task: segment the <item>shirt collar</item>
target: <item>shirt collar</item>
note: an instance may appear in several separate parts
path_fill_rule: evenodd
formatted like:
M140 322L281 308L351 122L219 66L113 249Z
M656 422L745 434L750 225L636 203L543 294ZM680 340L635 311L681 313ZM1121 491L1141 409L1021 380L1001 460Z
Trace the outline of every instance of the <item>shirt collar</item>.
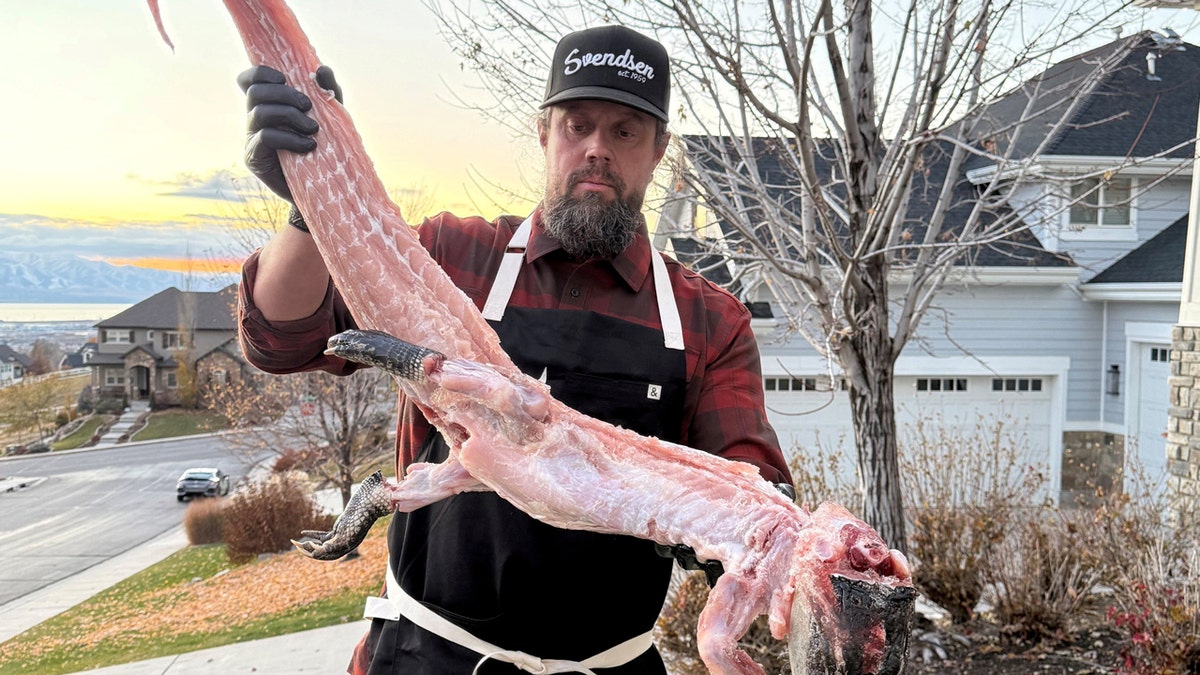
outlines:
M635 292L640 289L650 273L652 251L646 226L643 217L630 245L613 259L607 262L631 290ZM532 231L525 253L525 262L533 262L539 258L562 248L559 241L545 232L542 226L542 209L540 204L533 214Z

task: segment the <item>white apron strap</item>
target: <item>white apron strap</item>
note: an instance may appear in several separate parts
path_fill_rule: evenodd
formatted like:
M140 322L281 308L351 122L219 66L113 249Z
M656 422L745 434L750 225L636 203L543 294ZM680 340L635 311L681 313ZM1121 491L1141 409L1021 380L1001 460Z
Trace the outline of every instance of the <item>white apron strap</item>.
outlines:
M365 618L382 618L395 621L402 615L417 626L446 640L482 655L473 671L473 675L488 660L507 662L526 672L543 674L580 672L595 675L591 668L609 668L625 665L652 647L652 632L647 632L582 661L544 659L514 650L506 650L480 639L436 613L410 596L399 586L389 564L387 571L387 598L368 597Z
M684 350L684 343L680 317L670 280L662 254L657 251L651 246L652 265L659 312L664 334L664 344L667 349Z
M502 260L501 265L484 306L483 313L484 319L498 321L502 320L504 312L513 291L521 266L532 228L532 215L518 227L509 243L508 248Z
M532 215L518 227L509 243L482 312L486 320L501 321L514 289L532 229ZM651 246L651 257L657 302L664 333L664 344L667 349L684 350L681 320L668 273L662 255Z

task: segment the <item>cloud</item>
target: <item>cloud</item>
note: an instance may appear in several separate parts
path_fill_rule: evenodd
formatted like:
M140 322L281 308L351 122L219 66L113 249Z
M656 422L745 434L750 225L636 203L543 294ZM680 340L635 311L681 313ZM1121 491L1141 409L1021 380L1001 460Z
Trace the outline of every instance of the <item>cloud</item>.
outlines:
M228 258L237 245L231 237L228 225L210 217L187 221L96 222L75 219L55 218L34 214L0 214L0 238L6 251L17 253L48 253L107 259L156 258Z
M127 178L143 184L162 189L156 194L160 196L212 200L227 202L243 202L259 194L256 179L244 173L237 173L229 169L217 169L206 174L190 173L181 173L170 179L153 179L134 174L128 174Z

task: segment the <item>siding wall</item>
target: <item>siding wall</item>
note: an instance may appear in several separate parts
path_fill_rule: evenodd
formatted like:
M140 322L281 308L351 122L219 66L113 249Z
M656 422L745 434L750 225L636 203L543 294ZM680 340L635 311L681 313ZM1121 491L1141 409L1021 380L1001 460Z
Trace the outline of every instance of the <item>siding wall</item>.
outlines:
M1106 395L1104 421L1113 424L1122 425L1126 423L1125 412L1128 394L1133 390L1128 380L1136 371L1127 360L1128 337L1126 333L1127 325L1133 323L1142 324L1151 323L1164 325L1163 333L1164 338L1159 344L1169 345L1169 326L1176 324L1178 317L1178 305L1174 303L1141 303L1108 301L1107 306L1107 329L1106 355L1100 365L1102 371L1107 371L1112 364L1118 365L1122 374L1120 393L1116 396ZM1103 306L1101 302L1094 303Z
M1008 285L1002 286L973 283L968 286L958 285L947 286L900 357L970 358L974 357L1066 357L1071 360L1067 380L1066 422L1099 420L1098 392L1103 384L1099 359L1101 339L1101 306L1081 301L1076 291L1067 286L1046 287ZM780 343L765 330L759 338L764 362L777 357L800 356L816 358L815 350L799 335Z

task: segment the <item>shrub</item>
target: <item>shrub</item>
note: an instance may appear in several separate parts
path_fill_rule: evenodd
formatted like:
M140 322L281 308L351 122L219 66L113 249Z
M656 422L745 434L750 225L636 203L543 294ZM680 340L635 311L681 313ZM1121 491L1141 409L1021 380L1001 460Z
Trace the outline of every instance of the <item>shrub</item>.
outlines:
M299 537L301 531L308 529L326 530L331 528L333 517L321 514L308 481L292 473L276 473L239 491L229 500L224 512L224 536L230 561L235 564L247 563L259 554L280 552L289 548L291 539Z
M190 503L183 516L183 525L189 544L193 546L218 543L222 542L224 500L217 498L195 500Z
M77 412L81 415L91 414L95 409L95 393L91 386L89 385L82 388L77 398L76 407Z
M1006 418L980 418L971 426L945 423L942 419L921 419L907 429L900 456L909 519L909 552L914 564L914 583L925 596L948 611L953 622L962 623L970 620L989 580L985 575L1019 510L1037 506L1045 492L1045 475L1029 461L1026 439L1012 430L1019 427Z
M126 406L124 398L120 397L105 397L99 399L95 404L95 412L103 414L120 414L125 410Z
M1097 556L1107 563L1107 582L1113 586L1112 603L1107 612L1108 621L1126 637L1117 671L1123 675L1156 675L1160 673L1200 674L1200 538L1196 535L1200 522L1200 503L1172 492L1158 479L1147 478L1133 451L1126 469L1129 484L1125 493L1108 496L1096 511L1089 531Z
M1080 546L1083 515L1071 514L1050 505L1021 513L994 551L983 575L995 593L995 619L1011 632L1031 637L1052 636L1067 628L1072 617L1077 616L1103 576L1103 565L1086 546Z
M856 506L862 502L861 493L855 480L856 470L853 450L845 447L845 438L839 437L833 447L829 447L818 438L813 447L804 446L793 448L788 466L792 474L798 503L809 508L814 508L823 502L830 501L840 504L854 511Z

